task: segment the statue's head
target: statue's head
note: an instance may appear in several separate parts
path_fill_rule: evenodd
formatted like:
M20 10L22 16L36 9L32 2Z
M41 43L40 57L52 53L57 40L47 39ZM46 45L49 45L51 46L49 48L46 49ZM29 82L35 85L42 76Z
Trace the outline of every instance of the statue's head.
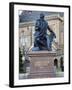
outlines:
M44 14L42 12L40 15L41 20L42 19L44 19Z

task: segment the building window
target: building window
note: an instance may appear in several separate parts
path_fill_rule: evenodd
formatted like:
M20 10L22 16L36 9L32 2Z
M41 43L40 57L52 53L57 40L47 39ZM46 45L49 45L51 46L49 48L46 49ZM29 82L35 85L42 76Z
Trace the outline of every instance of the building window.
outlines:
M56 58L54 61L54 67L55 65L57 69L58 67L58 60Z
M64 71L64 64L63 57L61 57L60 60L60 65L61 71Z

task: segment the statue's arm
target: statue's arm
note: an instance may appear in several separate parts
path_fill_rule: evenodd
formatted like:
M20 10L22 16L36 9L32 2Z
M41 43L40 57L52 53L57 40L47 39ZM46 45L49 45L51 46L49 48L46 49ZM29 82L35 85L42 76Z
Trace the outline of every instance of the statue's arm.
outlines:
M53 33L53 32L49 25L48 26L48 30Z
M49 27L49 26L48 24L48 29L53 35L56 39L56 36L52 29Z
M37 20L35 26L35 31L38 31L39 29L39 20Z

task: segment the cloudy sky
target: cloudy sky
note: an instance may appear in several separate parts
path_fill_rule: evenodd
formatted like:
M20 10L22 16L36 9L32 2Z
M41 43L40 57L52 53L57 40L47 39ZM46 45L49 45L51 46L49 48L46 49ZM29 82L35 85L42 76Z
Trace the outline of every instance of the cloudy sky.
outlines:
M52 15L60 15L62 18L64 15L64 13L62 12L52 12L40 11L31 11L23 10L19 10L19 16L20 22L26 22L24 21L28 22L27 21L37 20L39 18L40 14L40 13L44 13L45 16Z

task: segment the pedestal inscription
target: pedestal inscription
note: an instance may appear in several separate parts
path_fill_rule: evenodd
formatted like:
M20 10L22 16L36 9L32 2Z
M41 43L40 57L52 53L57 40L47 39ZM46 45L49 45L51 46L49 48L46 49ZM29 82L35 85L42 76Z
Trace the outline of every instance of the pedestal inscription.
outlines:
M30 73L28 77L31 78L42 78L55 77L55 72L54 63L54 59L56 55L56 53L54 52L48 51L50 52L46 51L35 51L37 52L33 51L31 52L29 52L30 62Z

